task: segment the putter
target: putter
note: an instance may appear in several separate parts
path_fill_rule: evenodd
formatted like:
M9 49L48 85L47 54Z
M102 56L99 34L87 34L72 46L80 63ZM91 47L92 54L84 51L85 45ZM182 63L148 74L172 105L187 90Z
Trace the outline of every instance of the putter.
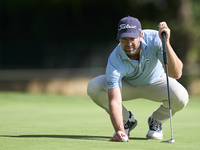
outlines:
M173 143L176 141L173 139L173 135L172 120L172 114L171 105L170 94L169 85L168 70L168 61L167 54L166 39L166 34L167 33L163 32L161 34L162 39L163 53L163 58L165 66L166 72L167 87L168 95L169 107L170 113L170 117L171 133L171 139L167 141L162 141L165 143Z

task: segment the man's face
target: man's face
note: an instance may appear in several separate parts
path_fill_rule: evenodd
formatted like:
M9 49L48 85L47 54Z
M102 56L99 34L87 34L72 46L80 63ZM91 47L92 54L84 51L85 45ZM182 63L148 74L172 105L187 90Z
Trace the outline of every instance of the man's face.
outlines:
M139 37L137 38L126 37L122 38L119 40L123 49L124 50L126 54L132 56L130 55L135 55L139 53L140 49L140 43L142 39L143 34L141 33Z

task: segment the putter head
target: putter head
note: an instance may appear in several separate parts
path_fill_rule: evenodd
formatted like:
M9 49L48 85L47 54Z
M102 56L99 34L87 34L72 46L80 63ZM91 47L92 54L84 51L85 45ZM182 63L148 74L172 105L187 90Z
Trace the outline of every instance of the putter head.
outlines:
M174 143L176 141L173 139L171 139L167 141L161 141L164 143Z

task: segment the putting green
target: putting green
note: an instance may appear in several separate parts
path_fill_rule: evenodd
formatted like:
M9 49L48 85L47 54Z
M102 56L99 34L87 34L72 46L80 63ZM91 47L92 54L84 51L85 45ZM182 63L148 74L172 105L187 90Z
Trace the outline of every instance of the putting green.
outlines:
M174 149L172 150L183 149L199 150L200 146L200 118L199 120L200 112L199 110L200 106L200 97L191 97L189 102L185 109L176 114L173 118L173 130L175 143L161 143L162 140L146 140L145 136L148 130L147 119L151 114L151 113L161 104L141 99L122 103L134 114L134 115L138 121L138 126L131 132L130 141L126 143L124 142L110 142L109 139L114 132L109 117L104 110L103 110L91 101L89 97L83 97L59 95L31 94L7 92L0 92L0 149L5 150L43 150L50 149L63 150L67 149L72 150L96 150L100 149L102 150L133 149L148 150L152 149L157 150ZM170 124L168 120L163 126L164 140L170 140Z

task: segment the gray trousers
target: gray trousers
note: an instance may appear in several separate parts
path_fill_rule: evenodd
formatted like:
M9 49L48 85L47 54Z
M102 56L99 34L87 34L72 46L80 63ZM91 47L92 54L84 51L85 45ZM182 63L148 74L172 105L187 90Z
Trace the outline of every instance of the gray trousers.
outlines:
M157 102L161 102L162 103L160 107L156 110L153 112L152 117L158 121L158 122L163 123L170 118L169 111L169 106L167 90L166 75L167 74L163 74L157 81L151 84L143 86L138 87L130 85L126 81L122 81L122 101L134 100L135 99L141 98L146 99ZM88 94L95 103L104 109L108 114L109 112L109 103L107 90L106 77L105 75L101 75L93 79L88 83L87 92ZM172 115L179 111L183 108L185 107L189 100L189 98L187 90L176 80L170 77L169 78L169 85L171 101ZM127 109L123 106L122 105L123 113L123 122L125 123L128 121L129 113Z

